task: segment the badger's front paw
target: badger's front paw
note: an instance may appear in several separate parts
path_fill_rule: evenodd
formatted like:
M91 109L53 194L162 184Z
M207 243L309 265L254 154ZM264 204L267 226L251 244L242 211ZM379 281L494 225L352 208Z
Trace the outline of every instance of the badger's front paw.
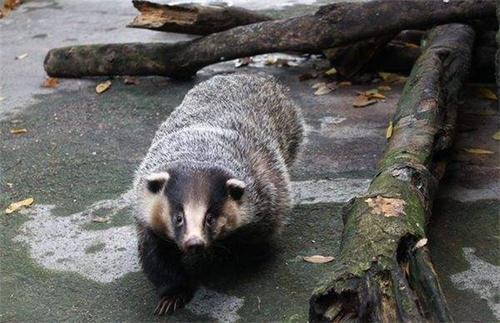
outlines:
M174 295L168 295L161 297L155 310L154 314L159 316L171 314L177 310L184 307L193 297L193 291L181 293Z

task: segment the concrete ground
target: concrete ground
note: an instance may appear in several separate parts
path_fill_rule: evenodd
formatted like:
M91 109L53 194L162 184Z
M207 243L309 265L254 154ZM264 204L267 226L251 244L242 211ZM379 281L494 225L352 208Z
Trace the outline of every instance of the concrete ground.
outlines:
M198 292L189 306L171 318L177 321L307 321L308 296L315 285L329 270L331 264L318 265L304 262L301 257L316 254L336 256L343 225L338 211L346 201L365 190L385 146L385 131L402 89L394 84L385 101L362 109L353 109L351 103L357 92L372 89L375 85L341 88L327 95L315 97L311 85L321 80L298 81L298 76L325 62L315 58L305 60L297 57L298 66L288 67L271 66L234 68L234 61L209 67L199 72L194 80L181 82L159 77L139 78L139 85L124 85L122 78L114 78L112 87L102 95L95 94L95 85L105 79L63 80L57 89L39 88L45 77L42 66L43 58L48 48L88 42L178 41L186 36L122 28L136 14L128 1L41 0L27 2L8 17L0 20L0 137L0 205L3 209L12 202L32 196L35 200L33 207L19 213L0 215L0 321L158 321L152 314L157 301L152 287L139 270L129 191L134 170L142 159L157 128L193 85L217 73L267 73L275 75L290 88L292 96L303 109L307 125L307 138L304 152L292 171L293 190L296 207L271 259L257 268L228 273L214 279ZM460 132L449 173L436 203L429 236L433 258L452 312L458 322L491 322L500 320L498 236L498 143L490 137L498 130L498 103L479 100L469 94L460 111ZM480 148L494 151L493 155L468 154L463 148ZM242 1L246 6L266 9L269 2ZM26 128L28 133L16 135L9 133L12 128ZM110 218L108 223L94 222L97 217ZM284 10L307 10L302 6ZM29 55L23 59L14 58L25 53Z

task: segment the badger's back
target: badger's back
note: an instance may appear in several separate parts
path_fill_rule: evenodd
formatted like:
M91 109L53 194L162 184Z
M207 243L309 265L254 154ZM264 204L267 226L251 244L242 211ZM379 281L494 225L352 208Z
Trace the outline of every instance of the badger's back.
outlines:
M196 86L188 92L183 101L160 127L155 136L151 147L136 175L136 187L140 181L140 178L154 172L164 171L170 167L194 168L217 167L227 171L247 184L246 194L247 198L246 208L247 222L268 222L276 224L280 223L290 204L289 193L289 180L287 168L294 160L303 135L302 119L299 111L293 102L287 98L287 91L272 77L268 76L236 74L225 76L216 76Z

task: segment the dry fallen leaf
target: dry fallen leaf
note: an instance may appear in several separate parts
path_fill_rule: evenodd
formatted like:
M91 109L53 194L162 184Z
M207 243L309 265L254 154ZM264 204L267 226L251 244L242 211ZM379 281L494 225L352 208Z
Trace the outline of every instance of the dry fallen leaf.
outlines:
M318 96L327 94L336 89L336 83L334 82L330 82L332 83L321 83L321 84L314 93L314 95Z
M337 70L333 67L324 72L324 74L328 76L332 76L336 74L337 72Z
M298 81L305 81L311 79L317 78L318 76L319 75L315 72L306 72L306 73L299 75L298 79L300 80Z
M18 210L23 207L27 207L33 204L34 200L33 198L28 198L17 202L11 203L5 211L6 214L10 214Z
M393 131L393 123L394 122L390 121L386 131L386 139L390 139L392 137Z
M406 204L405 200L394 198L387 198L380 196L373 198L369 198L365 200L365 201L371 209L371 213L377 215L383 215L386 217L397 217L403 215L405 215L404 208Z
M238 59L235 63L235 67L238 68L244 66L248 66L249 64L253 62L253 61L252 57L245 57Z
M412 43L405 42L404 45L404 47L409 48L420 48L420 46L416 44Z
M392 91L390 90L392 90L390 86L382 85L377 88L377 89L382 92Z
M321 87L317 89L314 93L314 95L318 96L325 95L331 92L333 90L326 86L323 87Z
M137 78L135 77L129 76L125 76L123 80L123 83L126 85L135 85L139 83Z
M16 60L21 60L27 57L28 55L28 53L23 53L23 54L16 56Z
M303 260L310 263L319 264L327 263L332 261L336 258L329 256L314 255L312 256L305 256L304 255Z
M96 93L100 94L104 92L109 89L112 83L110 80L108 80L106 81L101 83L96 86Z
M108 223L112 220L111 219L109 216L101 217L98 216L94 218L93 217L92 222L101 223Z
M378 92L378 89L374 89L363 92L358 92L358 94L365 96L369 99L372 99L383 100L387 98L382 94Z
M10 128L10 133L13 134L22 134L27 133L27 129L23 128L12 128L11 130Z
M10 10L14 9L21 4L21 0L4 0L3 7Z
M496 132L492 137L493 139L498 141L499 139L500 141L500 131Z
M358 108L365 107L374 104L378 102L377 100L370 99L367 97L363 95L360 95L356 97L352 104L354 106L352 107Z
M311 87L311 88L316 89L320 88L321 87L326 86L326 83L324 82L320 82L313 84Z
M59 84L59 80L56 78L49 77L45 79L42 85L42 87L47 88L56 88Z
M497 101L498 99L496 95L491 89L487 88L479 88L477 89L476 90L476 95L481 98Z
M11 183L7 182L6 185L10 188L12 188L14 185L15 184Z
M479 155L486 154L494 154L494 152L492 151L479 148L465 148L464 151L465 151L472 154L481 154Z
M342 87L347 87L352 86L352 82L348 81L343 81L337 84L339 85L337 86Z
M428 239L427 238L423 238L419 240L415 245L415 249L421 248L422 247L426 245L428 241Z
M382 80L383 80L389 83L396 83L400 84L406 82L407 77L392 73L380 72L378 73Z

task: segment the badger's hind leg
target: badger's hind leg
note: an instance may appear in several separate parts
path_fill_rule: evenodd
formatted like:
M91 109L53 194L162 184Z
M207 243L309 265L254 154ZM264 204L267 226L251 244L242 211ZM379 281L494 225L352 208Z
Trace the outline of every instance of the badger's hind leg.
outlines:
M148 278L154 285L160 299L157 306L154 311L154 314L159 315L170 314L186 305L192 298L196 289L196 285L186 272L182 265L180 252L173 243L170 243L160 238L150 229L139 226L139 252L141 264L144 272Z

